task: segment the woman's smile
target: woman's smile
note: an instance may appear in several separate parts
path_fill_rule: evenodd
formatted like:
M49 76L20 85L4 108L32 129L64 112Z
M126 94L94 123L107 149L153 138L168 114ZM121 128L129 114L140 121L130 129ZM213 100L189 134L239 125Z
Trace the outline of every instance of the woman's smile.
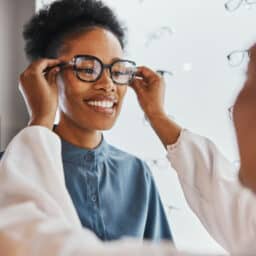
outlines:
M93 111L109 115L111 115L115 114L116 109L118 102L117 97L113 96L100 95L96 95L98 96L90 97L90 99L83 100L89 108L90 107Z

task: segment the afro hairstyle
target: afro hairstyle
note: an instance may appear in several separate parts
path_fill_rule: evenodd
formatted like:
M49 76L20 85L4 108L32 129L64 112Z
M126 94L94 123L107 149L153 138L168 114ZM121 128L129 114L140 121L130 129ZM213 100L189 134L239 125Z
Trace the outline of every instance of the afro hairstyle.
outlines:
M25 52L29 60L33 61L40 58L55 58L65 38L79 32L96 27L101 27L108 30L114 34L120 43L122 48L124 48L125 42L125 34L126 30L117 18L113 11L100 0L58 0L47 6L42 9L29 20L28 23L24 25L23 35L25 42Z

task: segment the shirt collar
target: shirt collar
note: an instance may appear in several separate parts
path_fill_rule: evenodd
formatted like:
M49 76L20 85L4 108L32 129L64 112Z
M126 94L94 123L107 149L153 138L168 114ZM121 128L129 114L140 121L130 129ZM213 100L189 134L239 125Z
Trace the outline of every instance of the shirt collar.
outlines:
M96 148L92 149L88 149L79 147L68 142L61 138L62 152L62 157L64 162L70 162L76 164L83 164L81 165L92 164L96 160L97 162L102 161L104 160L108 150L108 144L105 140L103 136L102 135L102 139L100 143Z

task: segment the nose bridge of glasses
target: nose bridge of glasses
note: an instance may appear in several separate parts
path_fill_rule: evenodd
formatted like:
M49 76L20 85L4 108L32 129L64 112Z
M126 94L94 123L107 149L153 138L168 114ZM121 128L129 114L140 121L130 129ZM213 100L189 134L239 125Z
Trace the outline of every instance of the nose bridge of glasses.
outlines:
M112 73L111 68L112 70L112 64L103 64L102 62L102 66L100 67L102 67L101 76L103 76L105 74L108 78L112 78L111 71Z
M108 70L110 75L111 72L112 64L102 64L102 67L103 71Z
M112 78L111 71L112 64L103 64L102 62L101 68L102 68L99 78L99 80L102 80L103 82L102 84L105 88L110 89L112 90L115 85L115 84Z

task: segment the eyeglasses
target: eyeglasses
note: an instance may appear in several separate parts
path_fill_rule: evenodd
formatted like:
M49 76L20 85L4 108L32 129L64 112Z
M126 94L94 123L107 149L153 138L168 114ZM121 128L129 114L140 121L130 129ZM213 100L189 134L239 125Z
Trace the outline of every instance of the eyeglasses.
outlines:
M256 4L256 0L228 0L224 5L226 10L230 12L236 11L244 2L247 6L250 6Z
M153 42L158 40L164 36L167 35L168 37L172 37L173 33L174 33L174 31L171 27L167 26L162 26L160 27L149 34L146 39L145 44L146 47L150 46Z
M248 59L250 55L249 54L249 50L235 50L233 51L227 55L227 59L230 66L235 67L239 66L246 60L244 59Z
M130 83L133 79L135 75L136 71L136 63L132 61L128 60L120 59L116 60L110 64L104 64L101 60L94 56L88 55L77 55L69 62L64 62L58 65L62 69L71 66L73 69L78 79L84 82L89 82L87 83L95 82L100 79L100 78L103 73L104 69L108 69L110 73L110 77L115 84L121 85L125 85Z

